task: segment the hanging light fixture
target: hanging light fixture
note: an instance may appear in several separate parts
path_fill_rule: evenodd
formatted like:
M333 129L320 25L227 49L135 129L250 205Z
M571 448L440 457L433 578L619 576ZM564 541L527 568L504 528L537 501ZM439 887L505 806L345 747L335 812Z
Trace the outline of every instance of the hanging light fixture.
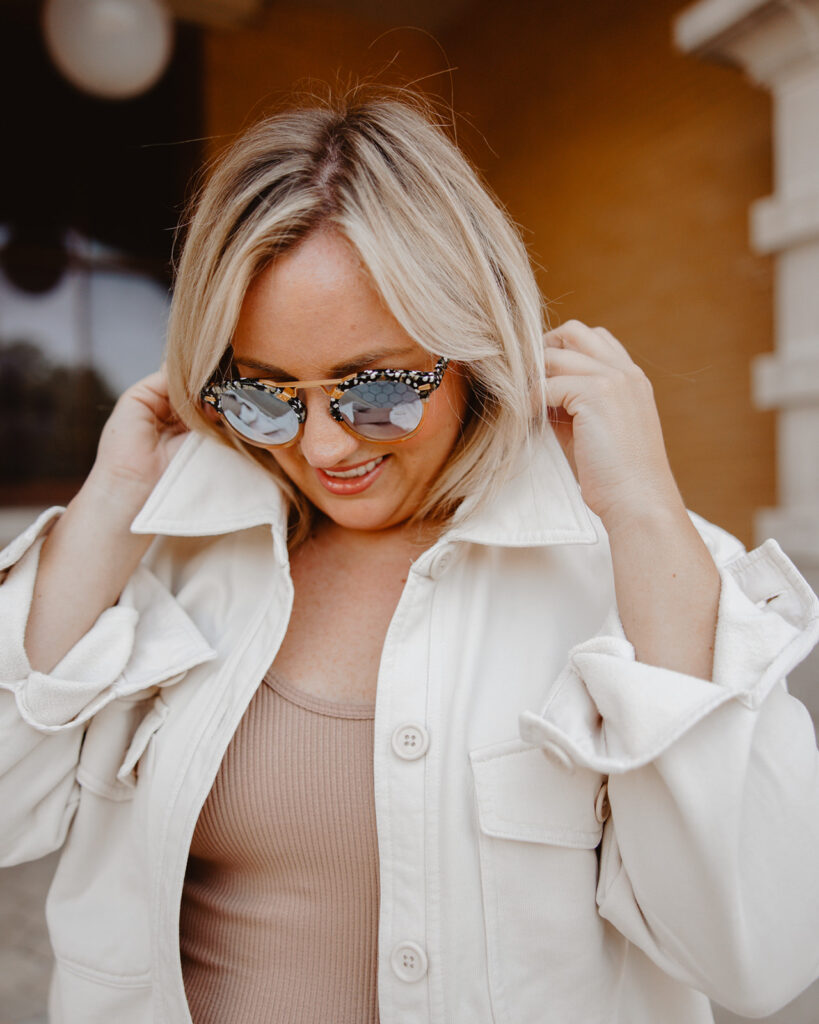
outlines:
M42 22L44 37L52 60L68 81L78 88L95 96L111 99L129 99L146 91L161 77L170 60L173 38L173 20L163 0L47 0L43 9Z

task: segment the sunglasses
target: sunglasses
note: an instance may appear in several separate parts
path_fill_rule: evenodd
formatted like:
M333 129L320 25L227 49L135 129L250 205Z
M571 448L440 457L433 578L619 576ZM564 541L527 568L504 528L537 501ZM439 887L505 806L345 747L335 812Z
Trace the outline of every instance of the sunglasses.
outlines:
M226 364L225 359L214 377L200 392L201 401L215 409L226 426L244 441L263 448L284 447L297 443L302 433L308 410L297 394L300 389L321 387L328 396L330 416L353 436L377 443L392 443L410 438L420 427L428 398L441 384L448 362L448 358L440 357L432 371L380 369L365 370L337 379L328 380L275 382L270 379L227 377L222 369ZM233 372L232 353L228 350L227 373Z

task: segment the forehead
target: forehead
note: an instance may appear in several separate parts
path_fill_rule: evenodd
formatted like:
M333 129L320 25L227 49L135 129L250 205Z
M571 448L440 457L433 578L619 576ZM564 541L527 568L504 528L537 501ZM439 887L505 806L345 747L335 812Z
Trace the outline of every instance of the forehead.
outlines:
M361 365L362 357L377 355L390 362L422 365L430 358L397 321L383 301L354 248L343 238L334 232L322 231L312 234L296 248L273 261L254 279L244 298L233 339L234 359L287 370L289 379L307 379L323 376L341 365Z

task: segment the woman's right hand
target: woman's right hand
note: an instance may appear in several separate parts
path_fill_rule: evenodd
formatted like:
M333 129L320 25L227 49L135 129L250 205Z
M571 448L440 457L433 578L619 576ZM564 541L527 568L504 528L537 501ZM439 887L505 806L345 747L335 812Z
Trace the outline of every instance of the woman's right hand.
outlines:
M102 433L95 462L89 477L47 536L42 549L25 637L25 647L32 668L48 673L92 626L102 612L116 603L121 592L154 538L149 535L132 533L129 528L187 433L170 406L164 372L160 370L136 383L120 397Z
M176 415L169 400L164 368L140 380L121 395L101 434L96 458L89 480L94 486L103 488L108 494L134 506L142 506L188 433Z

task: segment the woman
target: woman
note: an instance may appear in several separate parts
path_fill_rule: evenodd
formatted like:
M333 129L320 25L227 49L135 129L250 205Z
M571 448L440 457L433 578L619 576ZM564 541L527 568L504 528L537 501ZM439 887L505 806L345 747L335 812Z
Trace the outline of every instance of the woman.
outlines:
M810 718L781 681L816 641L819 604L773 541L747 556L733 538L686 513L668 467L649 384L611 333L572 321L543 335L541 304L521 240L444 133L405 102L377 100L288 111L255 127L224 156L198 200L179 268L165 368L125 393L105 428L92 474L66 511L50 510L3 553L2 627L4 863L37 857L66 843L49 898L49 924L57 961L50 1006L54 1021L394 1021L694 1024L712 1019L707 995L742 1013L766 1014L807 986L817 971L817 755Z

